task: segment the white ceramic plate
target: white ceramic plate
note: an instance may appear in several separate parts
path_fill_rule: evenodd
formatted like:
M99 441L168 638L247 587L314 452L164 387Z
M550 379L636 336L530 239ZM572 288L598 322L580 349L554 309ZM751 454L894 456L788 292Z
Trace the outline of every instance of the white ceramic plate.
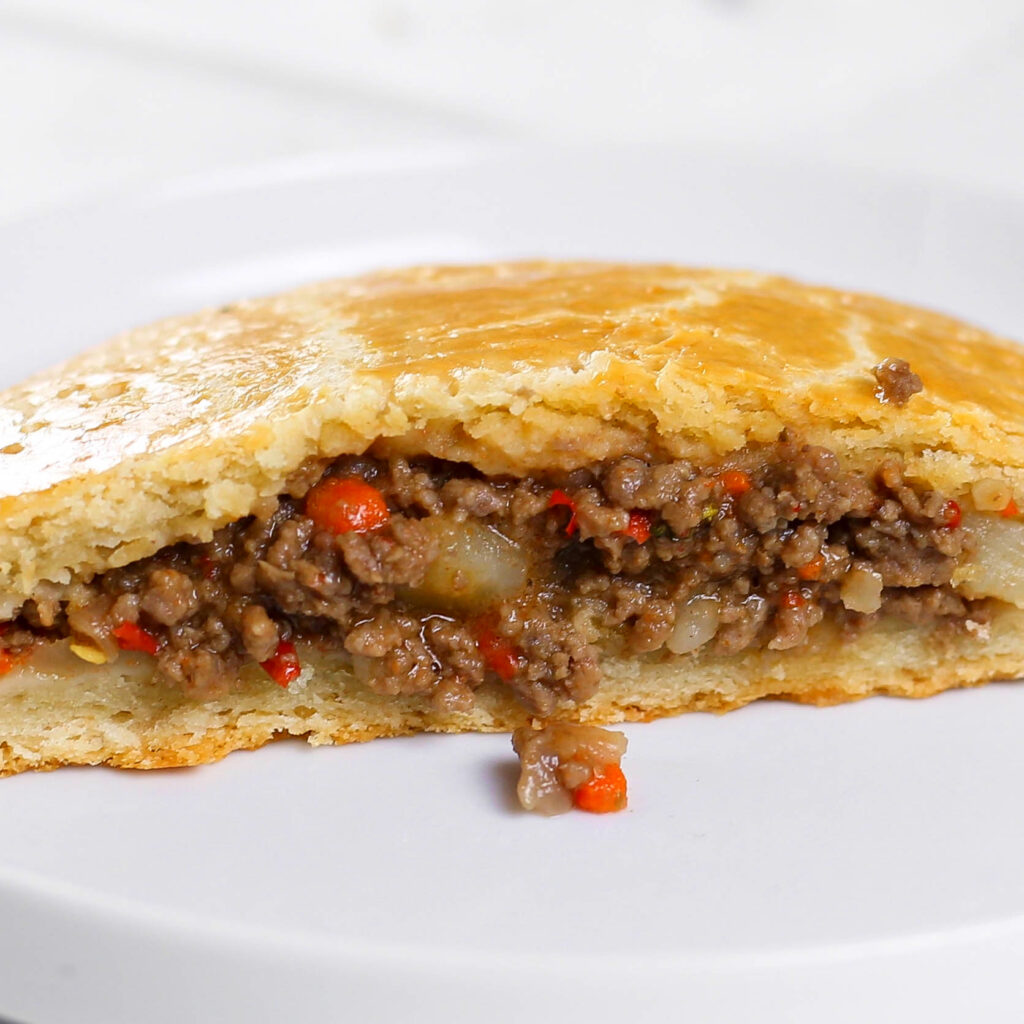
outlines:
M140 774L84 769L0 781L0 1014L35 1024L333 1019L382 1021L669 1020L788 1022L1011 1020L1024 1005L1024 742L1024 687L998 685L915 703L881 699L824 711L770 702L719 718L700 714L629 729L630 811L612 818L525 816L513 807L514 765L507 736L422 737L316 751L292 741L199 769ZM1024 332L1024 203L915 180L891 180L833 168L765 164L743 154L650 151L534 150L398 154L277 166L193 181L0 230L0 323L4 383L139 321L315 278L387 264L540 255L654 258L774 269L932 304L1012 334Z

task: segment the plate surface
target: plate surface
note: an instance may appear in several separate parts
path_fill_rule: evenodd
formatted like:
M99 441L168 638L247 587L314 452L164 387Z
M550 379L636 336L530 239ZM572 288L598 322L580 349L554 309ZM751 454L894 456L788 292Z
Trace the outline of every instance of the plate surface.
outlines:
M315 751L292 741L199 769L139 774L73 769L0 782L0 1015L40 1024L303 1019L523 1021L579 1015L593 1022L687 1018L707 1022L861 1022L872 1019L1017 1020L1024 996L1023 687L996 685L915 703L880 698L827 711L767 702L721 718L699 715L628 728L631 809L611 818L537 819L513 809L514 759L505 736L421 737ZM940 307L1011 335L1024 333L1024 202L917 180L889 179L837 168L767 164L741 153L535 149L441 150L320 160L224 173L0 228L0 328L3 384L135 323L313 279L386 265L544 255L652 259L770 269Z

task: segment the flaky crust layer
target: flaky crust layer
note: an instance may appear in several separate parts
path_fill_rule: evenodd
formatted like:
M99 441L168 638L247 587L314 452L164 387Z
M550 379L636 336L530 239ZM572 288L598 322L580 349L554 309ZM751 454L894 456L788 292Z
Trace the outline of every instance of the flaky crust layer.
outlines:
M954 496L979 477L999 475L1024 485L1024 355L1018 347L946 317L890 302L752 273L579 263L528 263L477 267L422 268L337 281L164 322L126 334L0 395L0 605L15 606L43 580L62 582L133 561L179 539L208 539L214 529L248 513L259 497L280 493L302 462L377 447L469 461L489 472L525 473L538 468L569 467L630 452L643 456L718 455L749 443L774 440L786 426L827 444L849 462L875 459L879 450L902 453L910 474ZM924 381L924 391L902 409L876 401L871 367L887 356L905 358Z
M505 691L484 688L471 714L438 713L424 698L377 695L356 681L341 662L304 649L304 676L285 691L255 672L244 690L220 700L195 702L149 680L149 663L142 655L105 666L83 666L71 677L52 669L22 669L0 681L0 775L81 763L145 769L194 765L218 760L234 750L253 749L282 736L302 737L314 745L355 742L419 732L506 731L530 722L530 714ZM824 706L878 694L908 697L926 697L950 688L1012 678L1024 672L1024 610L1003 606L994 617L988 641L949 631L932 632L890 621L851 639L824 625L815 629L807 646L783 652L751 651L731 658L702 653L667 661L654 658L604 661L604 680L597 695L581 707L563 706L555 717L597 723L650 720L687 711L728 711L763 697L780 697Z

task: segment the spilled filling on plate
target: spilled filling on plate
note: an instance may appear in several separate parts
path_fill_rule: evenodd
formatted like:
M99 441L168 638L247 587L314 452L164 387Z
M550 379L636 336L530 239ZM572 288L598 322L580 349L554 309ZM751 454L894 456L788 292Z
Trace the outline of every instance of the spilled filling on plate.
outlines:
M115 659L122 650L143 651L155 657L158 677L198 699L236 687L244 663L257 662L282 686L299 676L302 641L347 654L359 678L379 693L428 695L440 709L466 710L485 680L499 681L536 714L549 714L561 700L585 701L600 683L599 652L677 659L704 648L725 656L753 648L784 650L804 645L813 626L826 619L853 631L885 615L983 635L990 597L1015 600L1024 572L1006 552L1024 550L1011 491L999 481L983 481L965 505L907 480L897 459L884 460L871 472L851 472L824 448L784 441L739 452L714 465L679 460L650 465L630 456L567 473L516 478L484 476L468 465L435 459L346 457L312 468L290 493L268 501L203 544L177 544L146 559L26 602L4 629L1 667L10 666L40 643L69 638L76 654L95 663Z
M627 782L621 768L621 761L628 745L624 734L589 725L555 722L540 728L526 726L515 730L512 742L521 766L516 794L523 809L546 815L557 815L575 808L599 815L624 810L628 801Z

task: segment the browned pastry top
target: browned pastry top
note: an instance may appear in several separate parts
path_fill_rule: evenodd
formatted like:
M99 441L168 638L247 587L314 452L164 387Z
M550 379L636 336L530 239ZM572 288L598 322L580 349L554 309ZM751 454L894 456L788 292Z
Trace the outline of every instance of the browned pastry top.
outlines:
M716 453L775 438L788 427L855 460L897 450L916 474L952 494L994 471L1024 482L1024 349L948 317L883 300L752 273L656 266L537 262L469 267L424 267L329 282L133 330L2 393L0 411L0 594L26 594L42 579L63 580L133 560L179 538L207 538L215 527L246 514L260 496L279 492L302 462L377 445L471 461L485 470L518 473L580 464L629 452L641 455ZM872 367L888 357L906 359L925 387L903 407L878 400Z

